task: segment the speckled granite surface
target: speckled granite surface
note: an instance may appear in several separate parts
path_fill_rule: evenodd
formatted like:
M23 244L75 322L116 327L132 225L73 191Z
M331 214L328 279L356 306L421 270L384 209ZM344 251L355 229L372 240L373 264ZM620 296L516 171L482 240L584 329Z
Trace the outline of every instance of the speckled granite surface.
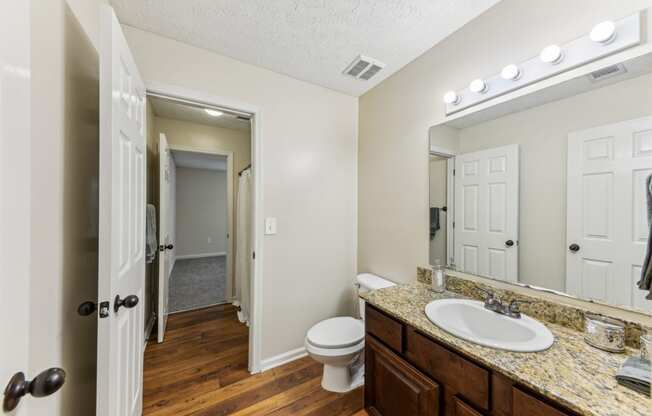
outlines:
M448 290L472 298L480 300L482 298L478 288L482 288L493 292L503 301L507 303L515 299L527 302L521 306L521 310L528 315L539 320L584 332L584 315L590 311L553 302L521 294L508 290L500 289L474 281L463 279L448 275L446 285ZM640 337L644 330L639 323L623 321L625 325L625 344L632 348L640 348ZM427 284L431 284L431 271L425 268L417 267L417 281Z
M499 372L581 414L593 416L652 416L652 399L617 385L614 375L627 356L623 354L612 354L595 349L584 343L581 332L556 324L546 324L555 337L555 342L549 350L538 353L515 353L483 347L463 340L447 333L430 322L424 312L426 305L433 300L463 296L452 292L437 294L431 291L426 284L416 283L391 287L362 295L369 303L454 349L458 350L482 364Z

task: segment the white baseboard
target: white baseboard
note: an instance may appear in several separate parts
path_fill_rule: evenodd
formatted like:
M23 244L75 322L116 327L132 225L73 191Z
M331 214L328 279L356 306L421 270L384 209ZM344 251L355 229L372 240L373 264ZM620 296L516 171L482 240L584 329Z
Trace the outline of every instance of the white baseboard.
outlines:
M261 361L261 370L263 372L301 358L305 357L307 354L305 347L301 347L296 349L288 351L284 353L268 358Z
M176 256L176 260L191 259L221 256L226 256L227 252L216 252L212 253L206 253L196 254L180 255Z

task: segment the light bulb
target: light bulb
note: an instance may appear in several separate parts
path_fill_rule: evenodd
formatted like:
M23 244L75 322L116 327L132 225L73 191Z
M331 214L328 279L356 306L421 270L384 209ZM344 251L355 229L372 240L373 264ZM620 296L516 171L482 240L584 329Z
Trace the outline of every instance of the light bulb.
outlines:
M486 82L482 79L474 79L469 85L469 90L474 93L484 93L488 91L488 86Z
M540 56L540 60L545 63L552 64L557 64L563 60L563 53L561 49L558 45L553 44L546 47L541 51Z
M505 80L510 80L514 81L520 78L521 76L521 72L520 68L516 65L515 64L511 64L504 67L501 72L501 77Z
M609 44L615 39L616 35L616 27L614 21L604 21L594 26L590 33L590 39L594 42L604 44Z
M443 99L444 103L449 104L457 104L461 101L461 97L454 91L449 91L444 94Z

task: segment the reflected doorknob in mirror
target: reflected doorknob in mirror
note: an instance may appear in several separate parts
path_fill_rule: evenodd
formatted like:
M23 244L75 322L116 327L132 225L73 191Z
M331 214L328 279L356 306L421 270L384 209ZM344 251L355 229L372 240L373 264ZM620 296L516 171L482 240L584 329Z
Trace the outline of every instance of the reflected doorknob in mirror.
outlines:
M60 368L51 368L42 372L30 381L26 380L24 373L20 372L14 374L7 385L4 392L3 409L6 412L14 410L19 403L22 397L28 394L38 398L48 396L56 392L62 387L65 382L66 372Z
M139 300L137 296L135 295L130 295L123 299L121 299L119 295L116 295L114 302L114 312L118 312L121 306L129 309L133 308L138 304Z
M580 246L578 244L574 243L569 246L569 250L572 252L578 252L580 250Z
M510 239L505 242L505 244L507 247L511 247L514 246L514 241Z
M174 247L174 245L172 244L168 244L164 247L168 250L172 250Z

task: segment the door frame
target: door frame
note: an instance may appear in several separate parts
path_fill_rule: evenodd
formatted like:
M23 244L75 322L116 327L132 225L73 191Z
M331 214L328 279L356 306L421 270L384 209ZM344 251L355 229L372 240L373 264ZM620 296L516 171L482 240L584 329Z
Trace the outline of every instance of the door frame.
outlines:
M169 99L225 109L238 113L245 113L251 116L251 156L253 180L253 197L251 242L256 261L251 260L252 279L251 284L251 304L249 334L249 348L248 371L253 374L261 372L262 330L263 304L262 300L263 288L263 272L262 265L264 261L263 238L263 153L262 139L263 135L263 118L261 109L256 106L237 100L165 83L145 80L147 94L161 96Z
M447 159L447 211L446 215L447 223L447 239L446 244L447 258L444 266L454 268L455 266L454 224L455 220L455 164L456 152L441 146L429 145L429 155L439 156ZM430 158L428 158L428 202L427 206L430 207Z
M226 303L231 303L233 300L233 289L232 285L233 277L233 251L232 247L233 237L233 232L235 225L233 221L235 208L234 205L234 188L233 183L234 177L233 152L220 149L205 149L201 147L193 146L173 145L168 142L168 146L171 151L181 151L199 154L223 156L227 157L227 208L227 222L228 236L226 258Z

